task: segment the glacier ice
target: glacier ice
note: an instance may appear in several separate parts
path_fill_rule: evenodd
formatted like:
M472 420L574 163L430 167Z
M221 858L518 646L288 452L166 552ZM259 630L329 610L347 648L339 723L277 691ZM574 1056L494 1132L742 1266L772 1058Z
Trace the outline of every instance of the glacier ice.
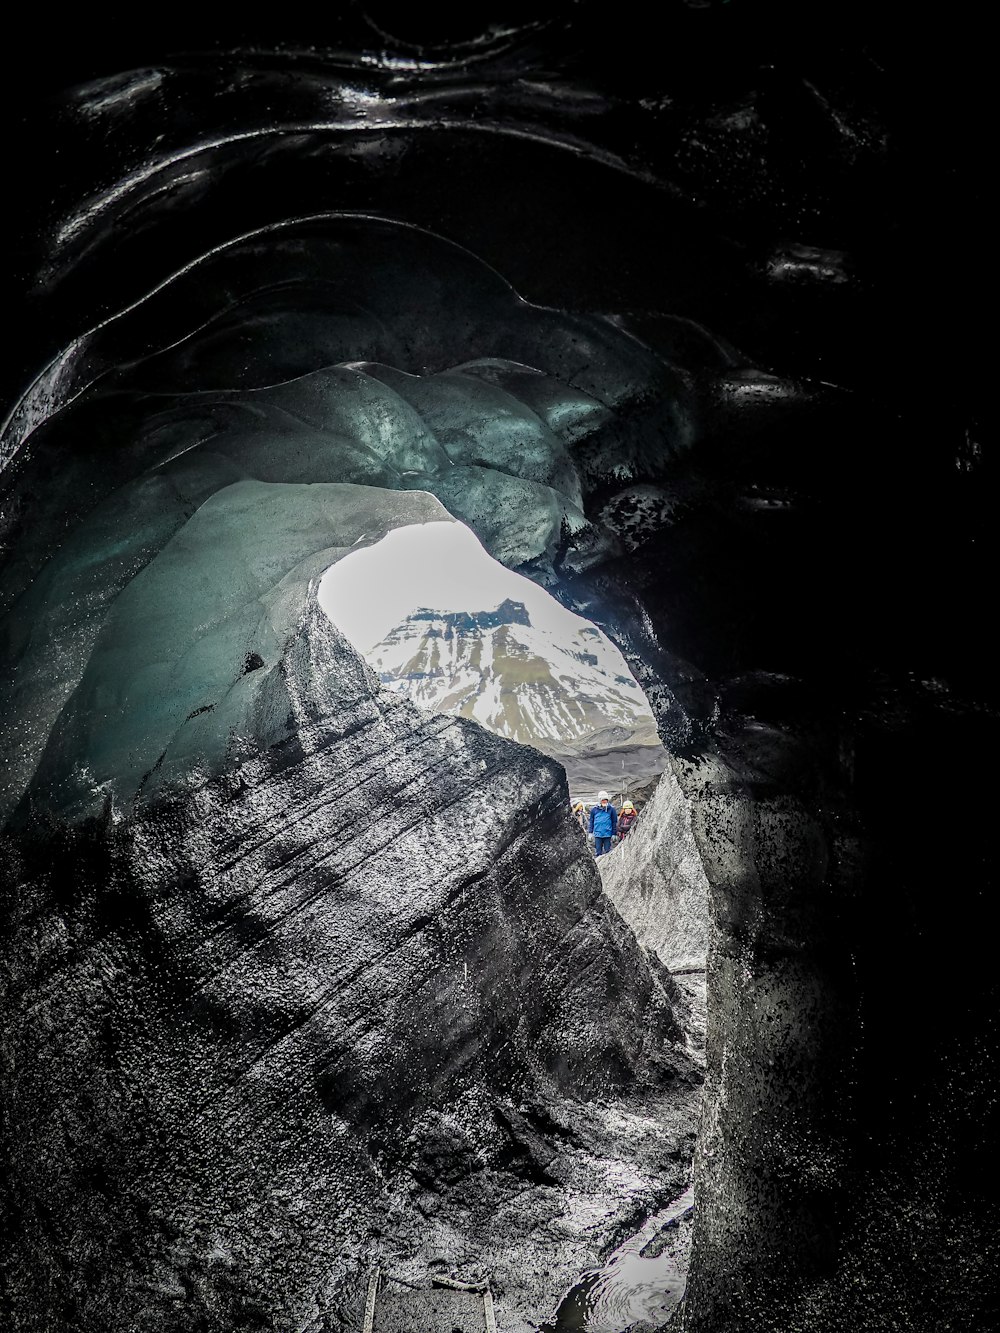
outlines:
M531 308L475 258L412 229L342 220L263 243L241 243L205 261L206 278L250 285L224 314L119 369L36 432L14 467L13 513L31 496L34 521L18 529L17 559L9 566L0 641L8 666L0 741L10 758L0 791L0 819L123 808L172 785L218 772L242 745L271 744L281 732L273 677L286 631L337 554L401 524L451 516L469 524L494 558L545 583L621 549L615 510L600 518L592 501L636 475L657 485L689 437L682 385L669 368L608 322ZM185 277L150 298L140 315L153 338L159 315L168 328L184 317ZM34 493L45 470L58 471L61 483Z
M108 797L118 807L187 775L219 773L241 742L276 743L288 732L277 671L287 641L302 614L303 605L325 569L360 542L376 541L399 522L447 517L433 497L337 483L307 485L240 480L210 495L106 607L78 682L51 729L25 799L32 812L77 817L95 812Z

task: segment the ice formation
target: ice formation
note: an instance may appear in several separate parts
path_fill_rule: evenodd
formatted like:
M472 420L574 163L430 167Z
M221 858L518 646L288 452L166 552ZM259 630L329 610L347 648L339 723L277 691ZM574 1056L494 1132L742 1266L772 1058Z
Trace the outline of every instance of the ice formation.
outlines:
M376 541L394 526L452 516L465 520L501 562L551 579L555 560L581 567L617 545L616 531L584 516L584 489L641 454L644 473L661 471L686 442L684 414L654 357L640 357L611 326L529 311L498 278L464 254L408 229L343 221L279 236L269 263L278 274L307 245L318 269L343 284L346 263L355 261L366 304L363 315L345 315L340 292L328 314L265 319L253 289L236 310L96 388L57 422L41 453L61 456L71 440L78 484L60 487L42 505L66 533L56 550L32 549L32 531L24 533L21 596L9 604L4 632L11 674L1 742L12 758L4 779L2 813L81 815L128 808L163 788L217 773L242 747L273 741L276 722L259 701L271 687L286 635L324 569L349 549ZM355 357L359 351L406 353L420 326L408 310L378 344L382 307L398 303L400 274L411 286L418 261L438 269L438 282L410 296L423 323L435 317L428 304L436 297L444 327L477 317L460 338L492 351L517 345L540 365L488 355L418 372ZM662 432L655 454L622 419L626 407ZM102 435L88 450L76 422L102 409ZM205 266L237 262L241 246Z

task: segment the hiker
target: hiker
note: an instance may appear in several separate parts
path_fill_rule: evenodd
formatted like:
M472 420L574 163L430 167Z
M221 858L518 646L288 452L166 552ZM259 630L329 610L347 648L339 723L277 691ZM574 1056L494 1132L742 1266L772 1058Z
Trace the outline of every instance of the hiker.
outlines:
M578 823L581 829L585 832L587 831L587 815L585 806L583 802L579 800L572 804L572 813L574 818Z
M631 800L624 800L621 811L618 817L617 826L619 841L622 841L637 819L637 813Z
M618 815L616 809L610 802L609 794L602 790L599 794L599 803L590 810L588 830L594 835L596 856L600 856L611 850L612 840L616 833L618 824Z

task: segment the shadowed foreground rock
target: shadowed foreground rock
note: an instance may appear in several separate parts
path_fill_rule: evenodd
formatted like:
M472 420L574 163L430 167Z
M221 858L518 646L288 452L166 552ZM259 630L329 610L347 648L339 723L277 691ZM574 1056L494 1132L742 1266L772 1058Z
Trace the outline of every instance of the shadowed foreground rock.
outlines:
M168 797L121 821L94 820L62 834L35 827L5 845L4 933L13 940L3 1027L3 1109L14 1150L7 1207L14 1328L159 1331L354 1328L367 1264L377 1259L424 1282L436 1267L489 1270L506 1298L505 1328L527 1329L521 1306L543 1318L559 1288L623 1219L681 1183L690 1153L691 1066L669 1044L679 1035L666 993L605 896L581 836L566 818L566 791L557 765L459 720L427 716L389 695L314 605L256 697L258 707L287 715L287 739L185 796ZM660 1125L630 1114L645 1102L667 1107L679 1073L682 1087Z

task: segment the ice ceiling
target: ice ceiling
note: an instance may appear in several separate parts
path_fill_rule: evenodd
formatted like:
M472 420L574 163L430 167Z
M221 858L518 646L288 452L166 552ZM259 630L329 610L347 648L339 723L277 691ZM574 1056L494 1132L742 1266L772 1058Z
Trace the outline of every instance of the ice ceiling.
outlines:
M394 525L454 515L470 525L494 557L545 582L581 572L620 549L634 520L628 483L651 520L670 507L655 484L690 446L692 429L684 381L650 351L603 319L568 316L528 305L474 256L421 231L380 220L329 217L236 241L149 299L142 316L154 325L172 322L190 284L227 286L230 306L191 334L99 381L32 441L32 471L69 464L75 480L42 496L25 531L9 588L22 587L4 626L13 669L12 706L5 711L4 749L16 757L6 775L4 811L85 815L127 808L166 787L210 776L248 747L277 740L273 673L321 573L347 550L377 541ZM585 517L595 488L615 478L618 507ZM65 532L53 552L51 530Z

